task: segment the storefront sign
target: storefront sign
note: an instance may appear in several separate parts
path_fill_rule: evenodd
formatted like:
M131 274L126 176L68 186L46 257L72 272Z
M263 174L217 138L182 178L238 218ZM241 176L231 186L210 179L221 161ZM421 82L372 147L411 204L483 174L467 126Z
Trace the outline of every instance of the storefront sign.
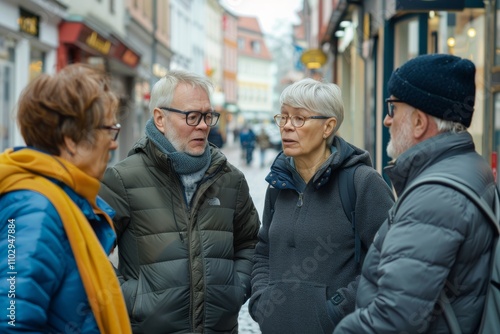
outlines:
M61 45L73 45L82 50L82 54L81 59L89 59L93 58L104 63L104 59L115 59L132 68L136 68L140 61L140 55L121 41L121 38L112 34L108 35L104 33L100 33L94 30L82 22L69 21L65 21L60 25L59 38Z
M120 41L118 37L114 36L112 36L116 41L114 47L113 57L116 58L125 64L133 68L135 68L138 64L140 60L140 56L121 41Z
M135 53L130 50L126 50L124 54L122 55L121 60L126 64L132 67L134 67L138 64L139 58Z
M19 30L30 35L37 37L39 36L39 27L40 17L37 15L21 8L20 9L20 15L18 19L18 22Z
M107 40L102 38L94 31L91 34L85 41L86 44L90 47L96 50L105 55L109 53L111 46L111 42Z
M309 69L316 69L320 68L326 63L327 59L327 55L320 49L309 49L302 54L301 58L301 62Z
M409 10L427 11L431 10L464 10L465 0L452 0L454 1L446 0L395 0L395 8L397 11L404 10L406 11Z

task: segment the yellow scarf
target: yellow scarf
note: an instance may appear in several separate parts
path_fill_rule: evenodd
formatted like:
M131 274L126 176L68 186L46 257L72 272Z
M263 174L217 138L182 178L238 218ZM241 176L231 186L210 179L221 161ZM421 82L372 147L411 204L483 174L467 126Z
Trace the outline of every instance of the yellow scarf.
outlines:
M95 212L104 216L112 227L111 219L95 204L100 185L99 181L83 172L66 160L30 149L22 149L15 152L11 149L7 149L0 157L0 195L15 190L30 190L35 191L47 197L56 209L61 219L74 255L80 275L94 315L101 333L112 334L124 334L131 333L130 323L118 280L103 248L85 216L67 194L58 186L44 177L49 177L63 182L90 202Z

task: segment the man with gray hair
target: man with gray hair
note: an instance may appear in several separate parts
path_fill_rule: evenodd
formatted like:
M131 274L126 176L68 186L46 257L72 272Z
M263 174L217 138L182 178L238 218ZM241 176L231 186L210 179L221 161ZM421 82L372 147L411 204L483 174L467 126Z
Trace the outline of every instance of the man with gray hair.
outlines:
M216 125L220 115L212 109L210 99L211 83L207 78L185 71L171 71L154 85L151 95L150 108L152 115L146 126L146 135L135 144L128 157L106 171L100 194L117 212L114 221L118 238L119 256L118 272L134 333L238 333L238 311L250 295L250 278L253 254L260 222L244 175L227 161L226 157L207 140L210 128Z
M459 182L470 188L492 208L495 200L495 182L491 169L485 160L476 152L472 137L467 131L473 116L475 96L475 65L469 60L446 54L422 55L410 60L394 71L388 83L388 112L383 124L388 127L391 137L386 153L394 159L385 170L392 182L396 192L403 200L390 210L389 218L380 228L366 257L357 293L356 310L339 323L333 333L450 333L451 329L444 315L443 306L451 307L456 317L462 333L476 333L480 322L489 280L489 270L495 236L486 217L479 208L464 194L442 184L423 184L411 189L404 196L400 195L412 185L429 176L436 175Z

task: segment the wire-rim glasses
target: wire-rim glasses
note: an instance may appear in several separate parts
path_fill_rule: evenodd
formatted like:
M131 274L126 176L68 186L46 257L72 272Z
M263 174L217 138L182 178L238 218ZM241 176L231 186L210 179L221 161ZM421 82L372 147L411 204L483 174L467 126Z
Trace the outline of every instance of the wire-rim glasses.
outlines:
M312 119L328 119L332 117L326 116L307 116L296 115L290 116L279 114L278 114L273 117L277 126L281 128L285 126L289 119L291 120L291 124L296 128L299 128L303 126L307 120Z
M394 117L394 103L399 102L404 102L404 101L397 99L391 99L389 98L384 101L387 103L388 111L388 116L392 118Z
M190 126L198 126L200 123L202 118L207 126L212 127L216 125L220 117L220 113L214 112L214 111L203 113L199 111L182 111L174 108L164 107L159 107L159 109L173 112L183 114L186 116L186 124Z
M121 128L121 126L118 122L117 124L111 125L107 125L99 126L98 129L108 130L109 134L113 141L116 141L120 132Z

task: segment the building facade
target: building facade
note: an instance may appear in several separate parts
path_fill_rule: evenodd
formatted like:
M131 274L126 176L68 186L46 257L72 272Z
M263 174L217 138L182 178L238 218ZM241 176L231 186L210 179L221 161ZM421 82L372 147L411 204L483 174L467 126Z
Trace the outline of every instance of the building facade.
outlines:
M273 85L275 81L274 77L272 57L268 49L258 20L254 17L250 17L240 16L238 20L238 35L237 39L238 53L238 104L241 111L241 115L245 120L253 123L271 121L273 116Z
M58 31L59 24L67 14L67 8L61 1L21 0L0 0L0 23L0 150L13 146L22 145L24 141L21 136L15 120L15 104L24 87L33 79L41 73L55 73L57 66Z
M311 39L319 41L317 47L328 53L329 60L321 69L327 80L337 83L342 88L346 115L340 134L353 143L370 151L375 161L377 169L381 171L389 159L385 151L389 138L388 130L382 124L387 110L384 101L387 97L387 82L393 70L415 56L432 53L449 53L472 60L476 66L476 99L473 121L469 129L478 150L495 167L500 150L500 43L499 31L500 5L498 0L417 1L413 0L340 0L329 1L319 0L304 0L310 11L310 20L303 23L311 26ZM314 26L318 27L318 34L314 36Z

